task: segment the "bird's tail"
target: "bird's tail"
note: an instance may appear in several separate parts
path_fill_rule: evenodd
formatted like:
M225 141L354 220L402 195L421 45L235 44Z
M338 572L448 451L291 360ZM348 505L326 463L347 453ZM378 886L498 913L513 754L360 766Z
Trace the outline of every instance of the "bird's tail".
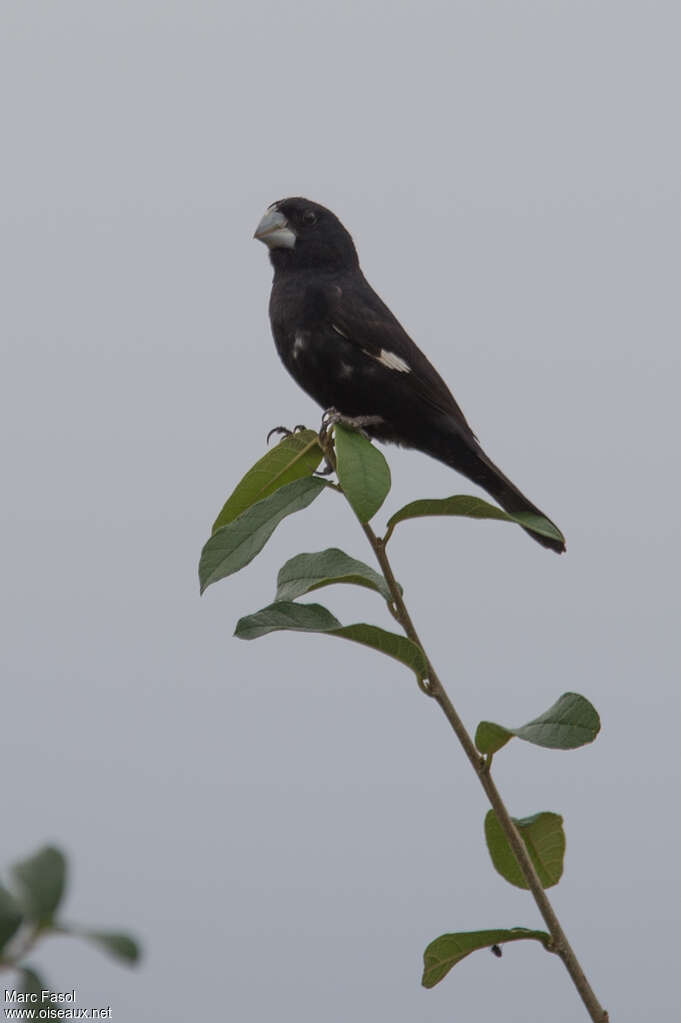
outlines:
M565 541L561 532L556 525L515 486L487 456L477 442L467 439L463 442L457 438L454 443L441 450L431 452L435 457L449 465L486 490L508 514L528 513L543 518L556 530L557 537L546 536L524 527L529 536L543 546L553 550L558 553L563 553L566 549Z

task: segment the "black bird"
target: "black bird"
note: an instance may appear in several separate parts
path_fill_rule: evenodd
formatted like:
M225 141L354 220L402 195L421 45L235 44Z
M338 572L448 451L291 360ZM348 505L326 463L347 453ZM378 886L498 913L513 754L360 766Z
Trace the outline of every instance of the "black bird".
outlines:
M485 454L446 384L363 276L353 239L337 217L326 207L297 196L279 201L269 207L255 231L255 237L267 245L275 272L269 307L273 337L282 362L299 385L325 409L333 408L345 417L359 420L365 431L376 439L418 449L442 461L485 489L508 513L544 514L534 506ZM566 549L564 541L527 531L537 542L560 553Z

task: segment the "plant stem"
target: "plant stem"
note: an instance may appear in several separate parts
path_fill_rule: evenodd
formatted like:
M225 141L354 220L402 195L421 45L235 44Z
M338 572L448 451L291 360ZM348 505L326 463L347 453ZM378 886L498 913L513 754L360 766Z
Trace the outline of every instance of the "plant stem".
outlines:
M423 652L428 665L428 681L424 691L438 703L460 742L468 759L473 767L518 862L530 890L552 938L550 950L561 958L592 1020L596 1023L607 1023L609 1017L607 1012L600 1004L584 973L547 896L524 843L511 817L491 776L489 761L480 755L426 653L417 633L388 559L384 540L378 537L368 523L360 523L373 550L391 593L396 617L407 635Z
M12 952L8 952L0 961L0 970L9 969L20 969L20 962L27 956L39 939L45 928L36 924L30 924L28 925L22 925L17 935L12 938L10 945L14 946Z

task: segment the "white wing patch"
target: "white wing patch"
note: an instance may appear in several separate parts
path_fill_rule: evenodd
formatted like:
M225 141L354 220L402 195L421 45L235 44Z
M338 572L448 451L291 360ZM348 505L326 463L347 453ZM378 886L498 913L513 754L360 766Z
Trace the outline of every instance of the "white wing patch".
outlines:
M407 373L411 371L409 364L397 354L386 349L381 349L379 356L374 356L381 363L388 368L400 372Z
M364 353L391 370L403 373L407 373L411 372L411 368L405 360L395 353L383 347L378 355L363 348ZM340 336L349 340L349 335L342 330L338 325L332 322L330 327ZM294 346L294 355L297 355L298 337L296 333L296 340ZM343 375L350 375L352 368L348 372L343 363Z
M306 337L302 331L296 331L294 336L293 353L293 358L298 358L299 354L306 346Z

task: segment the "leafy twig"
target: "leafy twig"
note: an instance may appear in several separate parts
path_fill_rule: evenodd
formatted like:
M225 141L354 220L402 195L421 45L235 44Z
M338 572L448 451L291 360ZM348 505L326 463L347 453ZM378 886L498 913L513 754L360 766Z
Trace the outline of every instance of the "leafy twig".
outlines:
M598 1000L569 942L545 891L525 845L506 807L491 775L491 758L481 756L449 697L423 646L404 601L401 588L397 582L386 551L386 538L379 538L368 522L359 522L374 553L392 596L392 612L407 636L421 649L428 664L428 676L420 688L437 702L455 733L483 788L517 860L538 908L551 935L552 943L548 949L558 955L563 962L592 1020L596 1023L608 1023L609 1016ZM325 438L325 456L335 468L335 454L329 440Z

